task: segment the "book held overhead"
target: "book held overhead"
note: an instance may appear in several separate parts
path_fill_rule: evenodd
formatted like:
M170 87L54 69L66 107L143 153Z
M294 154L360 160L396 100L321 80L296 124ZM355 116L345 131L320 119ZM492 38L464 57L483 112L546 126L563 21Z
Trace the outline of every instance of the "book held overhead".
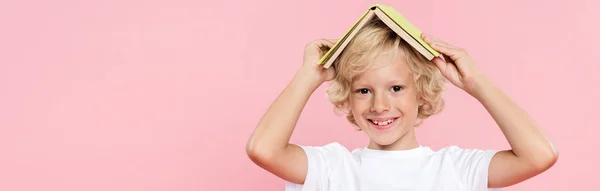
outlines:
M362 27L371 20L377 17L381 20L404 40L414 48L427 59L431 60L441 54L432 48L421 38L422 32L411 23L397 11L392 7L379 4L375 4L369 8L349 30L336 43L330 50L326 52L319 62L324 68L329 68L340 54Z

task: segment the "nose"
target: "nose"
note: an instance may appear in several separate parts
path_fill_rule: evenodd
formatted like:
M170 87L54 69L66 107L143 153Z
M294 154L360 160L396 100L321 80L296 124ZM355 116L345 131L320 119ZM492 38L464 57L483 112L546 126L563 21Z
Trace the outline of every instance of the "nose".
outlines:
M389 111L390 106L388 97L384 95L375 95L373 98L371 106L370 111L376 113L381 113Z

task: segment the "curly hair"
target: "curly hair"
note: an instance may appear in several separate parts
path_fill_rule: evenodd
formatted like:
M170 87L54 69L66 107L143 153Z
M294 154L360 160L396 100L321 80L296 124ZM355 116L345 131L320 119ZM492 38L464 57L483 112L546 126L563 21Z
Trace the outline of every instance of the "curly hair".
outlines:
M445 79L441 74L435 64L428 60L412 47L391 29L384 24L380 19L375 18L363 27L349 43L334 63L336 74L335 78L331 81L327 93L327 97L334 106L336 112L347 111L352 81L363 72L373 67L377 63L369 62L381 54L393 54L393 56L403 56L411 71L417 92L418 96L424 100L424 104L418 107L418 118L424 119L440 112L445 104L442 95L444 91ZM352 124L357 125L353 115L349 111L345 116Z

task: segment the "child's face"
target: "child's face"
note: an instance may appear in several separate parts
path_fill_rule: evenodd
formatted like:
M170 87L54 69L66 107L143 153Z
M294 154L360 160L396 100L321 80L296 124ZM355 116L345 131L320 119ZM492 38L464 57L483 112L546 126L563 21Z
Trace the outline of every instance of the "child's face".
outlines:
M418 115L418 107L421 102L417 94L410 69L403 56L399 56L395 59L388 55L383 55L373 60L376 64L381 66L368 70L359 76L352 82L351 89L351 94L349 100L351 112L354 116L356 122L361 129L370 137L371 141L381 146L389 145L396 142L403 142L398 140L408 133L412 133Z

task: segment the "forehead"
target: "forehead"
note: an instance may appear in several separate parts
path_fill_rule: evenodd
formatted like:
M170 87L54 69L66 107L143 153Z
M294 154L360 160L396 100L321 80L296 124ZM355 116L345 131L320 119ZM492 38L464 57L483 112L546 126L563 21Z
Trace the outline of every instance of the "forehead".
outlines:
M412 79L412 73L406 59L403 55L399 54L384 54L374 58L374 59L369 61L368 65L373 66L362 73L356 76L353 82L370 83L376 83L380 82L384 83L390 81L390 80L407 82Z

